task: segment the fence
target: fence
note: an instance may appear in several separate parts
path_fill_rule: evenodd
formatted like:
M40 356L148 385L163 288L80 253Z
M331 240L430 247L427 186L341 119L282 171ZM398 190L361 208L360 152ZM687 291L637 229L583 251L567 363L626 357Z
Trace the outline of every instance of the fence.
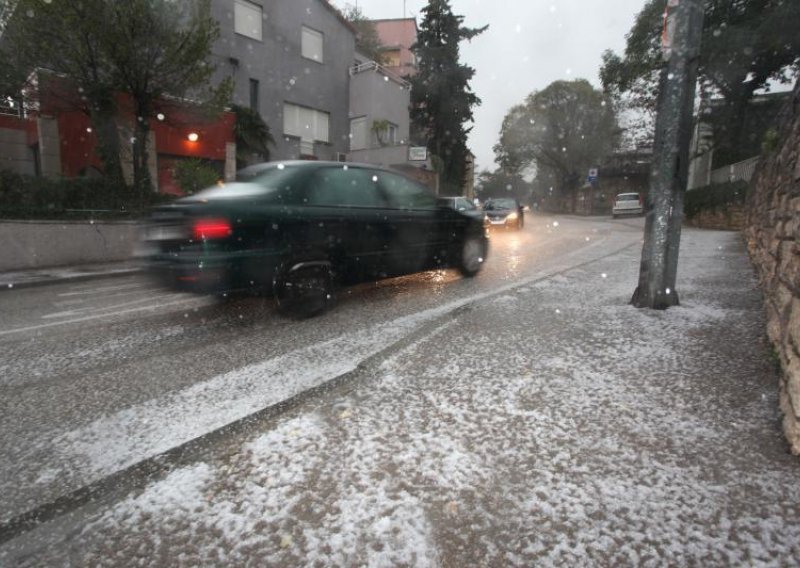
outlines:
M752 179L759 157L755 157L711 171L711 184L717 184L739 181L744 181L748 182Z

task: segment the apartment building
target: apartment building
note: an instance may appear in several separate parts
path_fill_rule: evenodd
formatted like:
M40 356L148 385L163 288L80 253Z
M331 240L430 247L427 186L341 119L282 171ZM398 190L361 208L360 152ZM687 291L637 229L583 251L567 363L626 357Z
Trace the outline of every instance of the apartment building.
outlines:
M355 30L327 0L212 0L212 13L219 22L221 35L213 51L217 70L216 82L228 76L234 80L233 102L257 110L269 126L275 139L272 159L315 159L334 160L344 157L349 149L349 69L354 61L355 45Z

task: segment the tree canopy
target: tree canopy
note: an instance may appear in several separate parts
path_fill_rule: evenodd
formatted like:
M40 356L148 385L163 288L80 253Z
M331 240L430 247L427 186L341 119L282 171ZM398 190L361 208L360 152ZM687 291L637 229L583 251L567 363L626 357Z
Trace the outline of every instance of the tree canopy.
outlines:
M208 86L215 67L210 63L211 49L218 36L218 24L210 14L210 0L175 2L171 0L63 0L56 2L41 0L0 0L0 13L13 11L0 44L0 56L4 62L0 77L1 94L15 96L23 87L32 70L44 68L68 79L80 94L71 101L90 116L98 143L98 153L107 176L122 180L120 133L122 128L131 132L134 186L144 192L151 189L147 162L149 125L161 97L191 97L218 111L231 95L228 82L215 89ZM118 107L117 93L127 93L132 101L132 124L126 124L125 114Z
M699 68L700 91L705 97L720 96L725 100L723 112L718 113L715 126L726 132L728 138L736 138L740 130L744 107L757 91L768 89L771 83L792 81L798 74L800 57L800 3L795 0L706 0L705 5L705 19ZM638 15L627 37L627 43L623 56L606 50L600 75L605 91L647 113L654 112L658 93L659 71L662 67L661 38L666 0L649 0Z
M526 202L530 200L532 193L532 185L520 175L515 173L507 173L501 170L492 172L485 170L478 175L477 194L481 200L497 197L512 197L522 202Z
M465 126L473 120L472 108L480 104L480 100L472 91L469 84L475 72L473 68L459 63L459 43L463 40L470 40L488 28L467 28L462 25L463 16L454 15L448 0L430 0L422 11L423 18L420 27L417 42L413 47L418 63L418 73L412 80L411 100L412 104L411 118L416 128L426 140L428 149L434 158L441 181L441 193L448 195L457 195L461 193L466 174L467 146L467 137L471 127Z
M534 92L528 96L525 102L512 108L507 114L502 124L499 143L494 147L497 161L505 172L519 174L527 170L536 170L540 175L546 173L557 181L557 189L564 195L573 195L590 168L597 165L615 149L619 133L615 110L609 98L583 78L572 81L556 81L543 90Z
M348 4L343 11L344 18L356 29L356 50L379 64L386 64L386 57L382 50L382 45L374 24L364 15L362 10L357 6Z

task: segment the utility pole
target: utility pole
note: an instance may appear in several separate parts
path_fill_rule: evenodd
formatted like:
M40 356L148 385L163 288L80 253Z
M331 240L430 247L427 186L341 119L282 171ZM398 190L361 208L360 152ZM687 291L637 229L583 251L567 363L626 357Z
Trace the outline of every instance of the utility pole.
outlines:
M666 309L679 303L676 287L677 270L683 212L683 198L687 185L690 145L697 74L704 15L704 0L669 0L665 15L664 54L667 60L661 72L654 149L654 158L650 176L650 190L647 198L645 231L638 286L631 301L634 306L642 308Z

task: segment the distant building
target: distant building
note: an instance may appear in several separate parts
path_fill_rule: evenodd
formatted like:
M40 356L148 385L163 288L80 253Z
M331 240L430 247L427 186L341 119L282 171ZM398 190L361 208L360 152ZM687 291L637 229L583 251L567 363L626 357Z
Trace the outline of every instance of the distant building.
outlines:
M653 152L651 148L639 148L633 151L617 152L608 157L599 167L597 181L593 184L587 183L577 192L574 212L578 214L610 214L615 196L621 193L638 193L645 199L649 191L649 180L653 157Z
M381 50L386 60L385 66L391 72L402 77L408 78L416 74L417 68L416 58L411 48L417 41L418 28L415 18L372 20L381 44Z

